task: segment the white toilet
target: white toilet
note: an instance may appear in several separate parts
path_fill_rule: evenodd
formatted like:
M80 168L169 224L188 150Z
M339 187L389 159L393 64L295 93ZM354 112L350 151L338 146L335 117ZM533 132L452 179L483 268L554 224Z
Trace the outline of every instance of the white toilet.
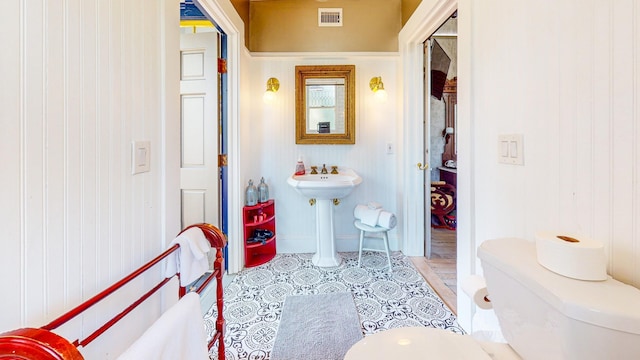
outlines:
M355 345L347 352L345 360L373 359L517 359L521 358L526 360L579 359L615 360L640 359L640 290L610 278L604 281L583 281L561 276L537 264L535 243L520 239L499 239L482 242L478 251L491 300L503 334L508 344L481 342L468 335L460 335L444 330L424 328L399 328L380 332L366 337Z

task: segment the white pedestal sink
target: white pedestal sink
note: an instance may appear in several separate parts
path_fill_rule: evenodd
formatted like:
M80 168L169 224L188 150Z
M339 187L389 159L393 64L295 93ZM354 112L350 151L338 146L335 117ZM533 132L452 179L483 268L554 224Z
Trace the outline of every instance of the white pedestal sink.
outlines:
M287 179L287 183L293 187L300 194L310 199L315 199L316 213L316 234L317 250L312 259L314 265L322 267L332 267L340 265L342 260L336 249L334 231L334 211L333 207L334 199L342 199L351 193L355 187L362 182L362 178L351 169L347 168L338 168L338 174L309 174L308 170L306 175L292 175Z

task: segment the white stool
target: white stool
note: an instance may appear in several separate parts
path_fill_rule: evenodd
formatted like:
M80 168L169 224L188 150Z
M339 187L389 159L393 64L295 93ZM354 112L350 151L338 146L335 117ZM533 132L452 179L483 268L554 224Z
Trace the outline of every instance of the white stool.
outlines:
M362 251L364 250L382 252L386 252L388 263L390 273L392 269L387 233L388 229L378 226L373 227L362 223L359 219L354 222L354 226L360 230L359 250L358 265L360 268L361 264ZM372 239L383 240L385 250L372 248L363 248L365 238ZM365 232L372 233L378 233L382 236L366 236Z

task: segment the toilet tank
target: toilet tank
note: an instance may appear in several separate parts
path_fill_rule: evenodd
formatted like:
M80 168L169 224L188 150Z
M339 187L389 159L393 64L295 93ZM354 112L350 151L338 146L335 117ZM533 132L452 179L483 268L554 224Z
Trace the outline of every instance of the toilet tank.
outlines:
M490 299L500 324L503 335L513 349L525 360L546 359L617 359L640 359L640 290L610 278L604 281L587 281L571 279L554 273L539 265L536 259L535 243L526 240L509 238L484 241L478 249Z

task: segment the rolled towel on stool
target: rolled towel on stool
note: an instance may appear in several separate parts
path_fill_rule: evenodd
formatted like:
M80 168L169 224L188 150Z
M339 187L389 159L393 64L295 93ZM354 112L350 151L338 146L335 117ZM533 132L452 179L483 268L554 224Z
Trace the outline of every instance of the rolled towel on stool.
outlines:
M368 208L373 210L377 209L381 209L382 207L383 206L379 203L375 202L369 202L367 205Z
M378 218L382 212L382 208L371 209L368 205L356 205L355 209L353 209L353 215L356 219L360 220L363 224L371 226L376 226L378 223Z
M366 205L356 205L356 206L354 209L354 217L360 221L365 213L365 212L369 211L368 206Z
M375 227L376 226L377 226L380 213L383 211L380 207L379 209L369 209L364 213L362 218L360 219L363 224Z
M376 226L378 221L379 216L383 209L381 208L372 209L367 205L357 205L354 210L354 217L359 220L364 224L371 226Z
M397 224L396 216L392 213L383 209L380 204L371 202L366 205L357 205L354 209L354 217L359 220L364 224L375 227L378 226L388 229L393 229Z
M397 221L396 217L393 213L386 211L382 210L384 211L381 211L378 218L377 225L378 226L388 229L392 229L397 225Z

